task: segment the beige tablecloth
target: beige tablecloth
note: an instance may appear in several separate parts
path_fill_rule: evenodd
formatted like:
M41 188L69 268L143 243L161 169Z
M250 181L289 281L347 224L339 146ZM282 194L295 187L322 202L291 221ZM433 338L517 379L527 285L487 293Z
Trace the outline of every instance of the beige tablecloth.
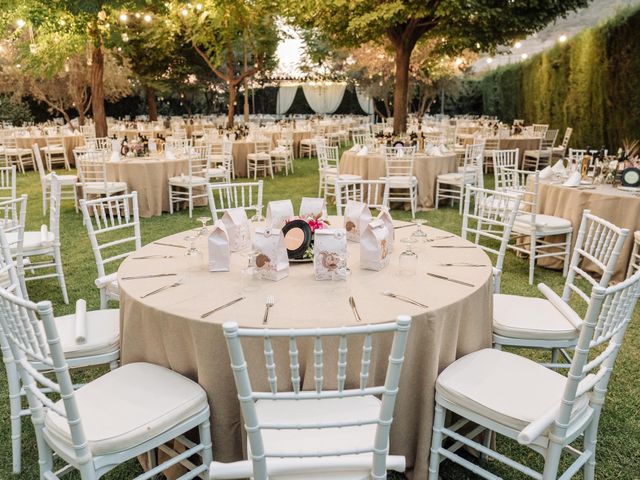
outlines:
M77 135L65 135L62 137L65 150L71 166L75 166L75 158L73 153L73 149L85 144L84 136L79 134ZM30 136L26 137L16 137L16 143L19 148L31 148L35 142L39 145L40 149L46 147L46 136ZM44 154L41 150L41 157L44 163Z
M398 258L403 246L397 239L413 232L413 228L398 229L390 265L380 273L359 269L359 244L349 243L349 265L353 274L348 282L314 281L311 264L292 264L288 277L278 282L254 280L257 289L244 292L246 299L203 320L199 315L239 296L241 290L240 271L247 261L241 253L232 254L231 272L208 273L205 256L194 264L186 265L182 249L151 244L144 246L140 254L174 254L175 259L125 260L118 271L118 276L158 273L177 273L183 284L166 292L141 299L141 295L174 281L174 277L139 280L120 280L121 344L123 363L146 361L165 366L198 382L207 392L211 408L214 459L227 462L243 458L243 431L237 397L221 325L226 321L237 321L241 326L262 328L265 296L274 295L276 302L269 315L270 328L352 326L355 322L347 300L353 294L365 323L389 322L402 313L413 317L391 434L391 453L405 455L410 475L418 479L426 479L434 403L434 385L438 373L460 356L491 346L492 288L490 261L481 249L436 249L423 243L418 246L419 263L417 276L399 276ZM388 338L374 347L371 377L383 382L390 343ZM303 386L308 389L313 382L313 354L309 345L301 345L300 352ZM277 345L275 355L279 366L278 377L287 386L289 376L286 345ZM402 293L430 305L428 310L381 295L387 289ZM249 367L262 373L264 365L261 343L247 352ZM437 265L447 261L466 261L487 264L486 268L448 268ZM472 283L476 287L469 287L426 276L425 271L436 272ZM329 346L325 359L327 383L333 382L334 346ZM348 385L358 382L359 363L354 359L348 370ZM183 244L185 232L165 238L167 242ZM255 388L267 389L266 376L255 376ZM457 237L433 243L465 244ZM205 238L201 236L196 246L207 253ZM426 228L427 233L441 235L445 232ZM350 352L359 356L357 344ZM341 220L333 218L333 225L341 225Z
M503 138L499 140L499 149L507 150L519 148L519 164L521 167L524 156L524 152L527 150L538 150L540 143L540 137L511 136L507 138ZM458 136L464 140L464 145L471 145L477 137L472 134L464 134Z
M624 278L631 256L633 245L633 232L640 230L640 196L627 192L622 191L609 185L601 185L593 189L582 189L566 187L541 180L539 189L538 213L557 216L570 220L573 226L572 247L574 246L582 216L583 210L589 210L594 214L620 227L629 229L630 232L618 261L613 279L618 282ZM556 269L562 269L562 261L551 258L538 259L538 265Z
M168 182L169 178L183 174L188 174L188 161L185 159L167 160L163 158L146 158L142 159L128 159L117 162L107 162L107 176L110 181L127 182L129 192L138 191L139 213L141 217L146 218L160 215L164 212L169 211L169 205ZM202 198L195 202L198 206L205 204Z
M436 180L438 175L457 171L457 162L455 153L442 156L429 156L421 154L416 155L414 166L414 174L418 180L418 206L425 208L433 208L435 201ZM367 180L376 180L386 175L385 161L383 156L377 153L360 156L353 152L345 151L340 159L340 173L346 173L360 175Z

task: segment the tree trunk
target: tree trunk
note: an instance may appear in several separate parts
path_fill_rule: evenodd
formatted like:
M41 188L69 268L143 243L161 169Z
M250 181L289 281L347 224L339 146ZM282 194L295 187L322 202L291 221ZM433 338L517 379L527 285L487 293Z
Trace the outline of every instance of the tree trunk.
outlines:
M409 73L410 59L413 48L413 44L407 45L404 41L395 47L395 84L393 108L394 122L394 134L397 135L406 132L408 101Z
M85 119L86 121L84 109L83 107L77 109L78 117L78 122L79 126L84 126L85 124Z
M249 124L249 113L250 115L249 106L249 99L248 82L246 78L243 80L244 90L244 113L243 117L245 124Z
M104 70L104 56L101 45L93 48L92 53L91 85L92 95L92 112L95 125L95 131L96 137L108 137L108 129L106 119L104 93L104 82L103 78Z
M158 117L158 113L155 92L154 88L150 86L146 86L145 90L146 92L146 98L148 110L149 121L157 121Z
M229 97L228 108L228 114L227 127L230 128L234 126L234 119L235 109L237 94L237 85L231 82L228 82Z

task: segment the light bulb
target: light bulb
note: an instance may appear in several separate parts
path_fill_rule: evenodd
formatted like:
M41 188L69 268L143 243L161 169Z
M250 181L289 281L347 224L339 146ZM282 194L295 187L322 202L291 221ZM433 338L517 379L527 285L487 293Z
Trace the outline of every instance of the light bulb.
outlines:
M525 60L528 58L528 54L527 53L523 53L521 56L522 59Z
M182 9L181 12L182 16L186 16L185 17L188 15L188 11L185 7L185 9Z
M558 39L560 43L563 43L567 41L567 36L564 34L563 34L558 38L560 39Z
M16 23L18 27L19 28L23 28L26 24L26 22L22 19L18 19Z
M463 62L464 61L460 58L456 58L455 63L456 66L460 66Z
M519 41L515 43L514 46L517 50L518 49L522 47L522 43Z
M128 17L126 13L121 13L119 17L120 21L125 22L128 20Z
M487 63L490 64L493 62L493 58L492 57L488 57L486 60Z
M145 22L150 23L152 19L151 15L147 14L145 14L143 18Z

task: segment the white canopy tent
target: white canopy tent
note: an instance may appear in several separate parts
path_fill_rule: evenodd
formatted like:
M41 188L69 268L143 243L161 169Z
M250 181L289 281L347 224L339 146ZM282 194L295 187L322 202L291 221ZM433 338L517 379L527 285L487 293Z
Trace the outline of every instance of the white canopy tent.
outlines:
M338 108L343 100L347 84L344 82L317 82L281 83L278 91L276 113L283 116L291 108L299 86L302 87L305 98L313 111L319 114L330 114L335 112ZM366 114L373 114L373 100L363 92L356 88L356 92L359 105Z

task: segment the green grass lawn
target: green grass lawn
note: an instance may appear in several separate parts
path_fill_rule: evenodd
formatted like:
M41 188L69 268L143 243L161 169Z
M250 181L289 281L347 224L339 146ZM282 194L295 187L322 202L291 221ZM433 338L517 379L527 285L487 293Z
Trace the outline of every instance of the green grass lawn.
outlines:
M616 365L600 426L596 476L597 480L614 479L640 479L640 348L639 309L637 309ZM81 215L76 213L70 201L63 203L61 218L62 252L70 305L64 305L56 280L29 282L29 295L34 300L50 299L54 304L56 315L73 313L76 299L85 298L90 309L99 309L99 294L93 283L97 275L93 256ZM0 382L0 431L0 479L17 478L31 480L38 478L37 457L34 434L29 419L23 419L23 474L14 478L11 472L11 448L6 376L1 374ZM297 206L303 196L317 196L317 159L296 160L296 173L287 177L280 175L274 180L265 180L264 197L265 203L271 200L289 198ZM195 219L200 213L208 215L208 207L200 207L194 213L194 218L190 219L185 211L175 214L141 220L143 244L200 225ZM536 288L527 284L528 262L509 252L505 262L502 284L502 293L540 296ZM34 230L49 220L42 215L40 183L37 174L30 172L18 177L18 194L28 193L27 229ZM418 217L427 219L430 225L455 233L460 233L461 218L457 208L444 208L440 210L420 213ZM498 438L499 450L540 470L542 463L538 455L512 442ZM535 282L544 282L560 294L564 278L559 272L537 268ZM132 461L106 475L107 479L132 478L140 470L136 461ZM441 470L443 478L450 479L478 478L445 462ZM491 461L488 468L505 478L528 478ZM101 374L104 370L95 369L76 373L86 380ZM393 210L394 219L410 219L410 213ZM487 177L487 186L492 184L492 178Z

